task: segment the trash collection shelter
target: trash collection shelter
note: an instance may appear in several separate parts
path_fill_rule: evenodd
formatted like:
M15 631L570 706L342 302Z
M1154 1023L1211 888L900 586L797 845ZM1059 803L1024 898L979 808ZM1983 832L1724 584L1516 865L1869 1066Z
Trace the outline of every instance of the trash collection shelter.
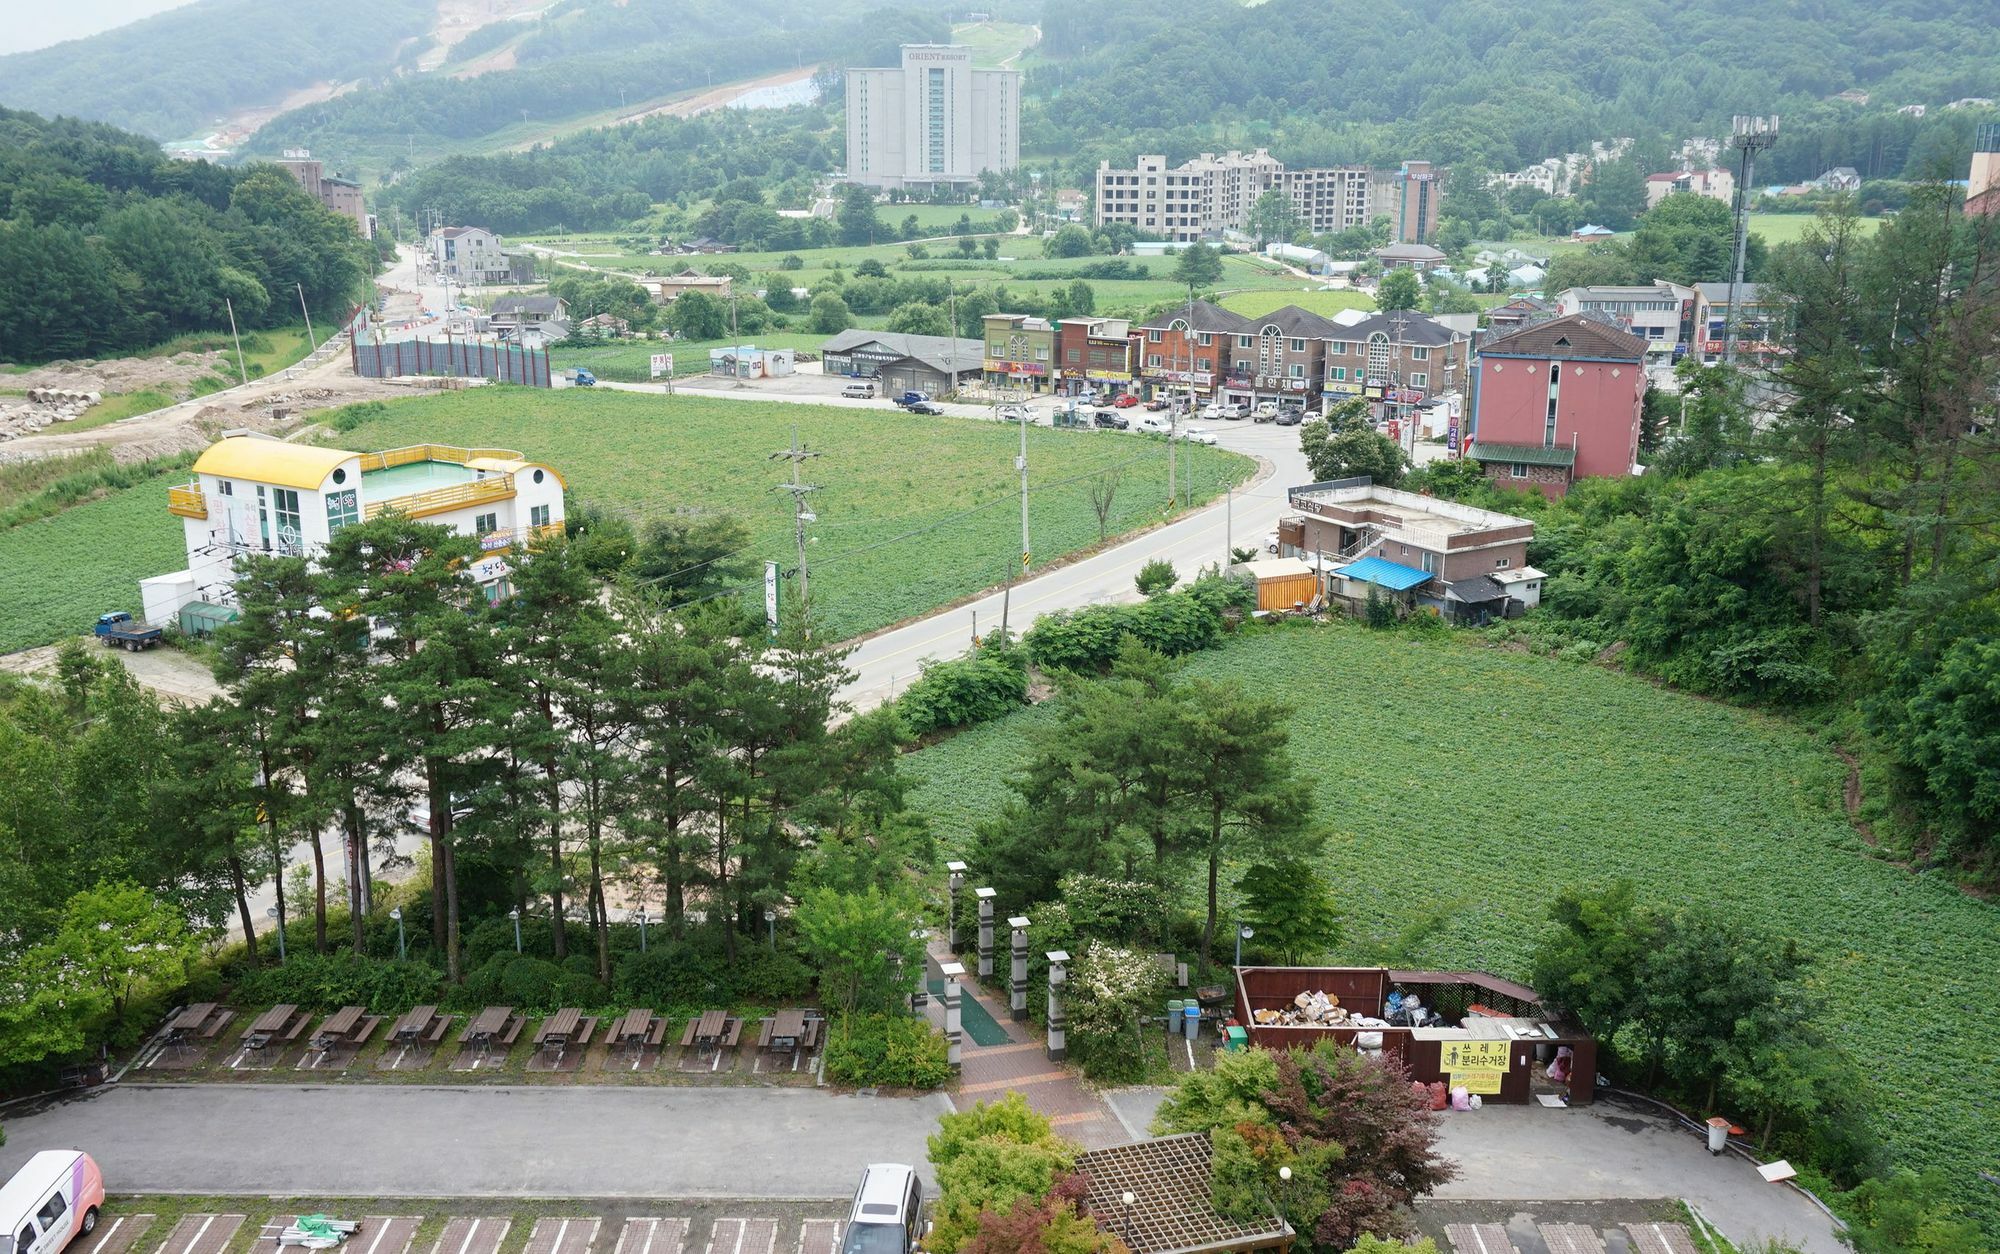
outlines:
M1525 1105L1540 1094L1555 1095L1566 1091L1572 1105L1591 1102L1596 1081L1596 1043L1579 1025L1543 1007L1539 994L1526 986L1480 972L1436 972L1367 968L1240 967L1236 969L1235 1016L1254 1046L1273 1049L1310 1047L1327 1038L1366 1049L1379 1039L1381 1052L1399 1061L1415 1082L1464 1085L1488 1100ZM1392 1022L1379 1026L1350 1022L1358 1016L1379 1023L1389 1019L1391 1004L1413 998L1428 1012L1421 1026ZM1317 1008L1329 1002L1345 1013L1345 1021L1312 1020L1302 1003ZM1547 1069L1564 1047L1569 1049L1567 1081L1548 1079Z

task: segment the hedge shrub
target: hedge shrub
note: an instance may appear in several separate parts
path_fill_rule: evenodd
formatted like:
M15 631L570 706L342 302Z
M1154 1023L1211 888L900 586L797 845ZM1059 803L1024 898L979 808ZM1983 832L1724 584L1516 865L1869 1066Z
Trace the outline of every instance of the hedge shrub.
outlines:
M348 1005L363 1005L373 1014L398 1014L416 1005L438 1001L443 972L429 964L365 957L349 952L322 955L294 952L283 965L250 970L237 984L234 995L238 1001L250 1005L292 1003L309 1010L329 1010Z
M656 940L644 954L628 954L617 966L614 979L616 993L623 1004L652 1006L665 1011L692 1011L745 1003L780 1004L809 998L815 976L810 968L788 951L775 951L741 937L735 961L727 960L721 939L705 932L678 942Z
M898 699L897 705L911 734L921 737L937 731L967 726L999 717L1026 703L1028 687L1026 654L1019 648L1001 644L984 644L962 658L925 663L922 674Z
M857 1015L831 1024L824 1052L824 1073L831 1082L847 1085L926 1089L941 1087L952 1078L946 1041L931 1030L927 1022L911 1015Z
M1108 669L1128 635L1167 655L1177 656L1211 647L1219 641L1231 612L1255 607L1255 588L1247 580L1208 573L1181 589L1159 592L1138 605L1099 605L1045 615L1022 638L1029 660L1042 670L1093 673Z
M509 1005L526 1014L544 1014L569 1006L596 1007L606 1003L605 989L594 979L545 959L510 953L492 958L467 973L463 986L453 992L449 1000L453 1008L474 1009L488 1005Z

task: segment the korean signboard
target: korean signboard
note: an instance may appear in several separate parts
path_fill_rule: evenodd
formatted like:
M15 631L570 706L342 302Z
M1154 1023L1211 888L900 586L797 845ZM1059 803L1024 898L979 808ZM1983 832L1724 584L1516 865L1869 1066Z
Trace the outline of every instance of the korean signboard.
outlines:
M674 359L672 354L666 353L657 353L650 356L650 377L655 379L672 374L674 369Z
M1440 1043L1440 1069L1449 1072L1493 1070L1504 1071L1510 1067L1511 1042L1500 1040L1448 1040Z

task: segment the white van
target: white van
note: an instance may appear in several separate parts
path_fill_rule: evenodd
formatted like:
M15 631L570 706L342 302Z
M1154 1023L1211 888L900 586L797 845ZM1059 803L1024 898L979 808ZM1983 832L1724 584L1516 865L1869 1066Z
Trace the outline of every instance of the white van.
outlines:
M840 1254L913 1254L924 1235L922 1216L922 1185L913 1167L904 1164L868 1164L853 1200Z
M0 1254L59 1254L73 1238L94 1231L105 1195L101 1172L92 1158L83 1152L50 1150L34 1154L0 1190Z
M854 382L844 386L841 394L843 398L854 399L872 399L875 395L875 388L871 383L863 382Z

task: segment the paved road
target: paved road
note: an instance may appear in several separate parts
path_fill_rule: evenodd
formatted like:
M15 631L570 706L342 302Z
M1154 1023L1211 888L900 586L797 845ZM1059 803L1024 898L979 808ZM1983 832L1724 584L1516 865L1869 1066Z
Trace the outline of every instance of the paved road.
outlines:
M1684 1198L1741 1248L1767 1236L1788 1238L1810 1254L1842 1254L1848 1248L1836 1237L1831 1221L1801 1194L1787 1187L1766 1184L1751 1165L1733 1156L1710 1157L1700 1139L1665 1118L1602 1101L1590 1107L1553 1110L1536 1107L1488 1105L1480 1111L1442 1115L1441 1149L1459 1164L1460 1176L1434 1194L1440 1200L1571 1201ZM1146 1131L1166 1090L1137 1088L1113 1091L1109 1099L1126 1128L1139 1135Z
M111 1191L344 1196L506 1196L836 1198L850 1194L863 1164L880 1161L925 1163L925 1139L948 1104L943 1097L865 1098L800 1089L628 1087L121 1085L37 1113L9 1116L0 1179L42 1148L80 1148L98 1158Z

